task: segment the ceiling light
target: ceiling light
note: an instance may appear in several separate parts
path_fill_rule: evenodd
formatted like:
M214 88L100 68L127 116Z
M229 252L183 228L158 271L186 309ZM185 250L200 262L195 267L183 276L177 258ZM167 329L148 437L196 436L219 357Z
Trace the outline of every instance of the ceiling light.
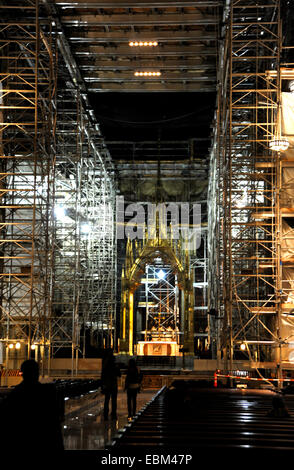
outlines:
M35 350L36 348L36 344L32 344L31 346L31 350Z
M244 343L243 342L240 346L240 350L245 351L246 349L246 344Z
M19 342L17 342L15 346L16 349L20 349L21 347L21 343Z
M134 76L139 77L137 76L143 77L141 76L148 77L156 77L161 76L161 72L159 71L136 71L135 73L134 71Z
M146 41L141 40L143 41L130 41L129 44L130 47L148 47L154 47L158 46L158 42L156 41Z
M14 344L10 343L8 347L9 349L13 349L14 348Z
M287 150L289 146L289 142L287 138L280 136L282 137L276 137L269 142L269 146L270 150L275 151L282 152Z

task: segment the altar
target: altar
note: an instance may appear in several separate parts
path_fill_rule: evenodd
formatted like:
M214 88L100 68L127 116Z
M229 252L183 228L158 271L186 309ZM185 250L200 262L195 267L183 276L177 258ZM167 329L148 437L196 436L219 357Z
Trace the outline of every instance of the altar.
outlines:
M176 356L180 355L179 350L179 346L176 341L139 341L137 344L137 356Z

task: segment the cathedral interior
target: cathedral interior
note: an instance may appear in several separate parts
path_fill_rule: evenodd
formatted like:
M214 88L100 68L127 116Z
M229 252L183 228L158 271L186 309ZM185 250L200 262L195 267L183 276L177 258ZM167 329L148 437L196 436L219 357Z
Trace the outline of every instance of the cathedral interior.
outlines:
M38 361L42 377L99 377L105 352L112 350L118 362L125 363L132 356L147 371L166 370L195 374L204 373L233 380L244 375L253 379L274 380L281 385L294 368L294 0L128 0L0 0L0 198L0 386L13 386L20 381L18 374L21 362L30 358Z
M76 369L79 359L98 358L109 348L121 356L163 357L175 366L185 353L192 369L194 360L215 360L221 370L232 370L234 361L248 362L257 369L262 362L272 371L293 368L293 225L292 221L293 189L292 161L293 155L293 35L292 2L208 1L133 2L111 1L1 0L1 252L0 359L5 369L14 371L24 357L35 357L49 375L55 359L70 359Z

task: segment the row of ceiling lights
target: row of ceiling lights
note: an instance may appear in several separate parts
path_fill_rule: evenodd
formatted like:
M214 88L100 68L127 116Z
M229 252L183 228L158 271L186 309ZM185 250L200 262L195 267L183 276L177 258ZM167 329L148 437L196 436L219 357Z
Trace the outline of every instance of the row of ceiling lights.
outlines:
M156 72L152 72L148 71L150 72L144 71L146 72L140 72L137 71L133 74L136 76L142 76L147 77L147 76L149 77L154 76L152 77L156 76L160 76L161 74L162 73L158 71Z
M130 47L156 47L158 46L158 42L156 41L130 41L129 44ZM134 76L139 77L149 78L153 78L161 76L161 72L157 70L158 71L148 71L144 70L146 71L136 71L134 72Z
M154 46L154 47L158 46L158 42L156 41L148 41L150 42L144 41L131 41L130 43L129 41L129 46L134 47L140 47L145 46L143 47L150 46Z

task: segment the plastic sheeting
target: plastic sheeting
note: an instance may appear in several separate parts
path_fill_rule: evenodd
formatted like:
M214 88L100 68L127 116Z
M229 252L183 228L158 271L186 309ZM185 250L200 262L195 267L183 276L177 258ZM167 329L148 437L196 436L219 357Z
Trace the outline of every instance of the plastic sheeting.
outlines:
M294 168L283 168L282 175L282 179L281 198L280 200L282 207L294 207Z
M285 342L282 348L282 360L294 364L294 268L284 266L290 263L294 258L294 229L283 219L282 226L281 257L283 265L282 276L283 276L282 285L283 294L282 297L282 303L287 303L287 309L283 312L281 320L281 329L280 334ZM287 137L290 145L287 151L283 153L282 160L290 161L294 161L294 94L283 92L282 94L281 131L283 136ZM282 185L280 197L280 201L281 207L294 208L294 167L282 167ZM293 309L290 308L293 303Z
M294 259L294 229L289 226L287 222L283 221L282 224L282 230L281 251L281 255L282 261L286 261L290 259Z
M281 118L281 131L282 135L287 137L290 145L287 151L283 152L283 160L294 160L294 94L285 92L283 92L281 98L282 107Z

